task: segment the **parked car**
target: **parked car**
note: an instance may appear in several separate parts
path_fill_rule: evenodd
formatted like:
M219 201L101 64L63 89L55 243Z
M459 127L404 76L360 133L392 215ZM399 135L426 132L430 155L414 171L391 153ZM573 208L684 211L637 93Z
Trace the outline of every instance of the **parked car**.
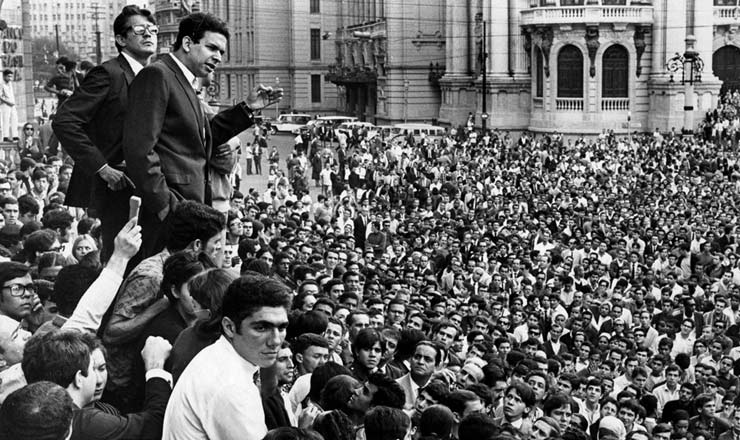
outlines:
M297 127L292 131L295 134L304 133L314 128L314 126L326 127L329 133L333 135L336 128L343 123L358 121L356 117L336 115L333 116L320 116L306 123L305 126Z
M378 135L379 131L376 126L368 122L353 121L355 122L346 122L341 124L335 129L335 133L341 132L348 136L356 129L364 129L368 131L368 138L370 139Z
M413 134L414 136L418 136L423 134L427 136L438 136L440 137L446 135L446 131L445 127L435 126L429 124L407 123L409 124L397 124L392 127L397 129L399 134Z
M292 113L290 114L283 114L279 115L277 121L273 124L277 132L286 132L291 133L300 127L305 125L314 118L308 114L300 114Z

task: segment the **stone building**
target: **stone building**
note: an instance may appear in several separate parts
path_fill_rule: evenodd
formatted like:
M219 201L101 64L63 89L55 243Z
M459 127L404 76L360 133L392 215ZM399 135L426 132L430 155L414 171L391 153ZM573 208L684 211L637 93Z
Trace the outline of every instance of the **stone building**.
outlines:
M441 100L440 121L454 124L462 123L470 111L474 112L479 126L483 113L480 57L483 37L488 45L486 64L486 109L490 126L521 130L547 131L558 130L574 134L594 134L608 128L623 133L630 129L644 131L695 128L705 112L716 105L723 79L737 85L740 66L740 46L734 39L740 11L735 0L561 0L447 0L446 72L440 81ZM682 61L675 56L687 53L687 43L691 52L696 52L703 63L703 71L690 88L683 82ZM481 31L481 21L486 21L488 29L485 35ZM695 109L687 117L684 107Z
M227 22L231 36L225 57L216 72L217 87L209 89L213 98L225 105L240 101L258 84L282 88L286 91L283 100L273 109L265 109L263 113L270 116L289 111L323 114L334 113L337 107L336 88L327 78L330 64L335 56L335 47L330 37L336 28L338 0L290 0L278 1L256 0L201 0L192 4L192 10L212 13ZM178 2L170 0L157 0L154 7L161 30L159 38L160 52L168 52L174 42L182 11Z
M330 68L329 78L339 87L339 111L379 125L407 121L432 122L438 119L441 95L435 78L428 66L443 68L445 61L445 11L444 2L412 2L400 0L349 0L340 2L338 13L339 20L335 40L338 55Z

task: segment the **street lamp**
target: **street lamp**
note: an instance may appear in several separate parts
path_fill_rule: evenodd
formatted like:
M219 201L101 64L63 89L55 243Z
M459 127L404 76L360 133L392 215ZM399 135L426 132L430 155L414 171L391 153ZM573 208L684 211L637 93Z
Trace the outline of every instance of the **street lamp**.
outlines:
M693 35L688 35L685 40L686 48L684 55L678 53L666 63L667 70L670 72L670 82L673 82L673 75L680 70L682 74L681 82L684 86L685 99L684 112L684 122L683 133L690 136L693 135L694 118L694 82L701 82L701 74L703 70L704 63L695 47L696 39Z
M277 100L276 103L276 115L275 119L277 123L277 121L279 116L279 100ZM276 76L275 79L276 89L279 88L280 81L279 77Z

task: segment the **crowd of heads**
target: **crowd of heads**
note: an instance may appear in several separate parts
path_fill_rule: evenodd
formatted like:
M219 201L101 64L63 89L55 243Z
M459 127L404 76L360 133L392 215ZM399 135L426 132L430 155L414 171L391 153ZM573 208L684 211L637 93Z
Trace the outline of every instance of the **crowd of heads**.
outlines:
M261 368L274 367L275 387L298 400L287 402L285 409L307 424L273 427L265 439L473 439L524 439L705 440L740 436L740 273L737 232L740 173L736 141L716 130L740 102L730 93L719 111L708 115L704 136L687 137L657 132L626 137L607 132L592 140L526 132L517 138L500 129L482 133L460 126L440 138L404 135L389 138L363 129L340 135L324 129L304 134L287 162L286 176L274 168L267 191L234 191L227 215L195 202L182 202L165 222L166 255L152 299L161 299L198 334L226 337L244 359ZM19 363L29 385L9 395L0 410L0 423L9 439L67 433L72 406L103 405L117 398L106 394L105 358L117 344L80 332L38 330L59 316L70 317L99 273L99 223L93 215L63 206L70 168L55 156L38 161L25 157L16 169L0 169L0 257L0 314L17 322L28 337L18 343L18 329L0 335L3 370ZM271 337L258 335L244 323L263 311L282 310ZM317 192L294 177L311 175L315 171ZM276 348L275 358L257 349L262 343Z

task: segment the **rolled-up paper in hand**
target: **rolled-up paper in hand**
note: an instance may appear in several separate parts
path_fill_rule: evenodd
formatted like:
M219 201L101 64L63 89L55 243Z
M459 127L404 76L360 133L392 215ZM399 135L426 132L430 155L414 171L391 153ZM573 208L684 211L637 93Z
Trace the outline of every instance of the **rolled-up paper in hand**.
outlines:
M129 220L134 218L138 219L140 207L141 205L141 198L135 195L130 197L129 203L130 207L129 214Z

